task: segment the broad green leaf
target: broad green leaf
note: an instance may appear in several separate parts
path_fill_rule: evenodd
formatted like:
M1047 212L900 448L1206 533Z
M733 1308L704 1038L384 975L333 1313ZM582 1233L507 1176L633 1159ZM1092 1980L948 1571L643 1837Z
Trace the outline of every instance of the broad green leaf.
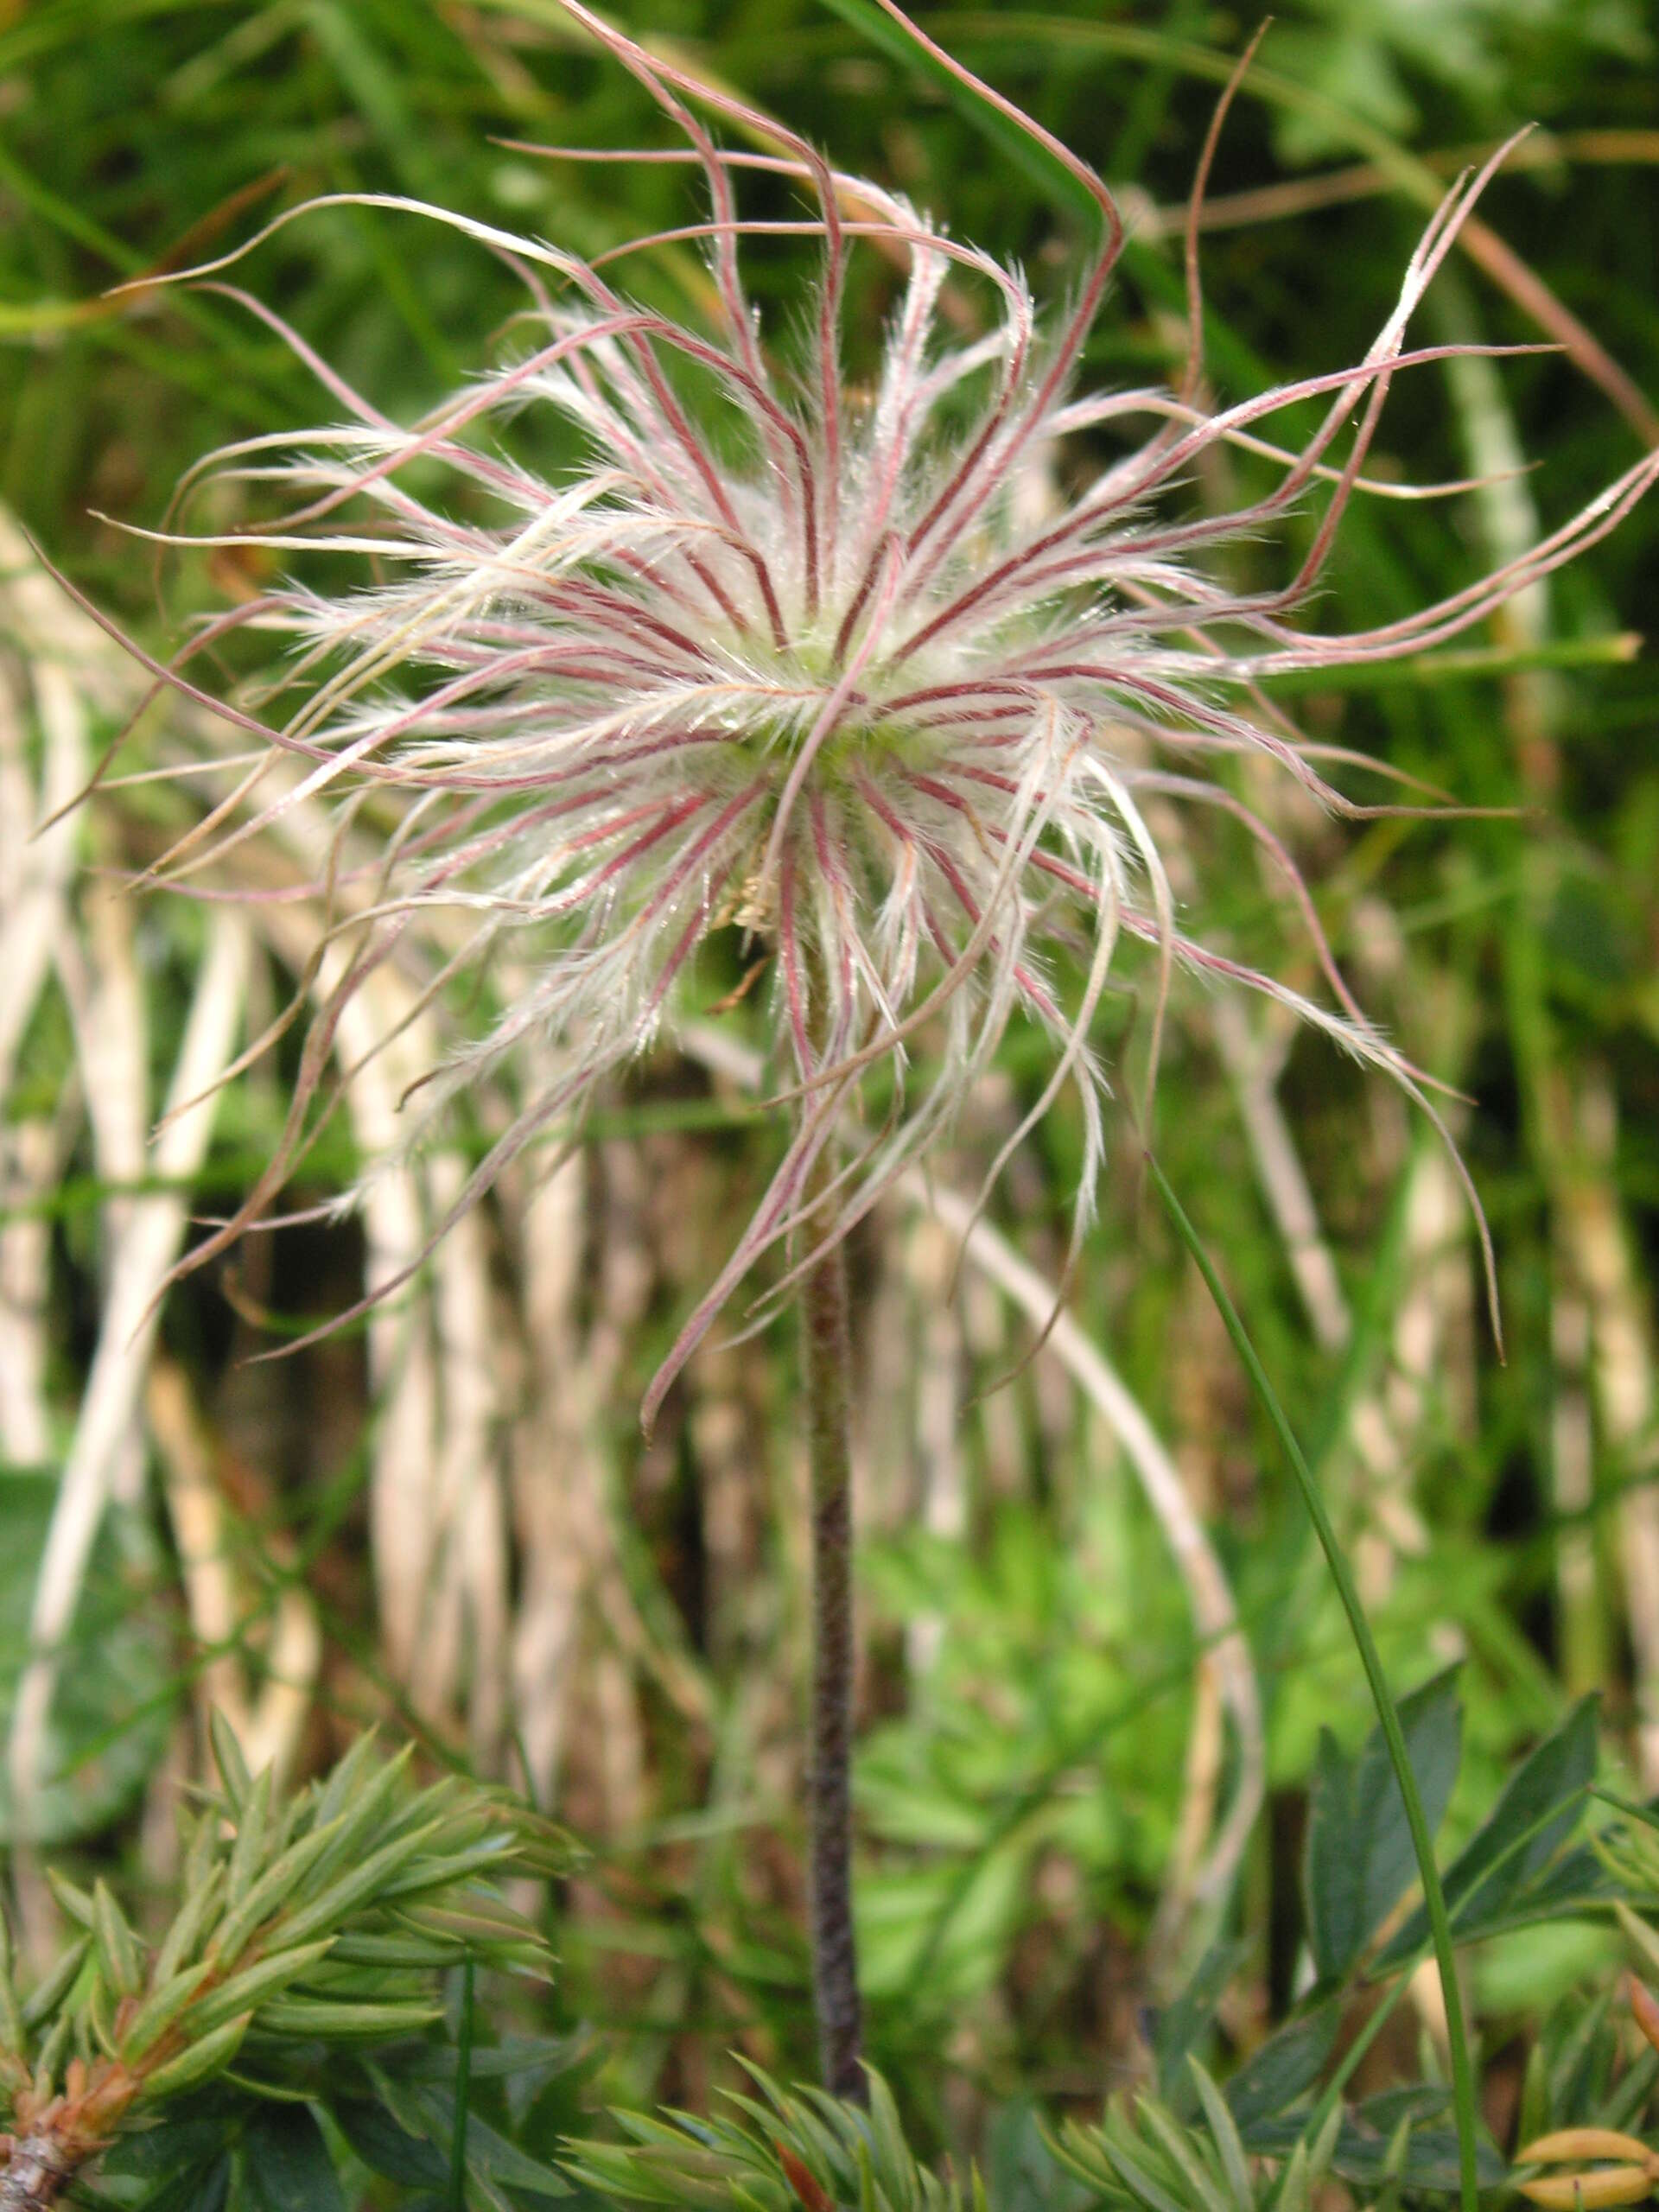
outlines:
M231 2157L226 2152L207 2164L175 2180L167 2182L152 2202L154 2212L224 2212L229 2196L232 2170Z
M448 2172L448 2159L430 2140L410 2132L381 2105L366 2100L343 2101L331 2107L332 2114L357 2156L374 2171L405 2187L438 2188L446 2183Z
M1331 2161L1331 2171L1367 2194L1378 2189L1388 2177L1389 2156L1398 2125L1383 2133L1352 2112L1344 2113ZM1443 2125L1418 2127L1408 2135L1401 2176L1409 2188L1454 2196L1459 2185L1458 2142L1454 2128ZM1249 2132L1249 2148L1258 2155L1278 2158L1290 2156L1302 2139L1300 2121L1291 2118L1263 2121ZM1477 2140L1477 2173L1482 2188L1498 2186L1507 2176L1506 2163L1488 2142Z
M1509 1910L1561 1847L1577 1822L1597 1765L1597 1700L1588 1696L1577 1705L1561 1726L1536 1747L1506 1783L1489 1816L1447 1871L1444 1885L1448 1911L1459 1940L1473 1941L1506 1920ZM1379 1967L1398 1966L1411 1957L1429 1940L1427 1916L1420 1907L1412 1913L1382 1955Z
M1618 2037L1611 2017L1615 1990L1609 1986L1599 1992L1568 2031L1554 2056L1548 2076L1548 2109L1554 2114L1566 2116L1599 2110L1610 2082Z
M521 2124L533 2105L555 2080L571 2074L586 2073L602 2062L602 2050L594 2038L584 2033L562 2037L532 2037L508 2033L494 2044L474 2045L468 2055L467 2073L472 2083L499 2082L515 2128ZM448 2045L411 2045L407 2051L380 2062L383 2075L409 2087L424 2083L452 2088L458 2071L458 2053Z
M1602 1786L1592 1792L1599 1800L1612 1806L1626 1816L1652 1829L1659 1830L1659 1802L1641 1804Z
M499 2080L509 2084L528 2079L542 2088L558 2075L586 2066L594 2056L594 2042L584 2033L559 2037L504 2035L498 2044L475 2045L469 2056L467 2072L474 2082ZM382 2062L383 2071L408 2084L452 2085L457 2074L457 2053L446 2045L414 2045Z
M1621 1885L1587 1844L1569 1851L1511 1899L1501 1913L1471 1923L1471 1933L1478 1931L1484 1936L1603 1907L1620 1892Z
M138 2132L122 2136L100 2161L100 2178L133 2177L149 2183L213 2163L223 2145L226 2131L222 2117L203 2117L199 2108L164 2119Z
M1418 1872L1405 1807L1381 1731L1376 1729L1351 1763L1327 1732L1322 1732L1313 1789L1306 1866L1309 1942L1321 1979L1338 1979L1351 1967ZM1461 1750L1461 1715L1454 1670L1448 1670L1399 1702L1399 1718L1431 1834L1439 1827L1456 1781Z
M1226 2101L1240 2131L1253 2149L1259 2124L1283 2112L1313 2087L1333 2048L1339 2022L1339 2007L1333 1999L1285 2025L1259 2048L1226 2084Z
M467 2171L477 2181L493 2187L505 2186L542 2197L566 2196L571 2193L570 2182L549 2165L527 2155L470 2110L466 2122L465 2154ZM453 2139L455 2124L455 2101L453 2088L434 2086L414 2092L414 2101L435 2144L448 2145Z
M95 1833L127 1810L167 1749L180 1694L165 1607L143 1602L142 1590L159 1587L168 1569L153 1529L137 1511L119 1506L105 1513L55 1681L43 1745L42 1780L29 1796L24 1834L20 1834L4 1761L0 1761L0 1848L26 1840L49 1847ZM9 1732L12 1704L25 1656L33 1595L57 1484L54 1477L0 1471L0 1738Z
M263 2212L346 2212L346 2199L319 2125L308 2108L302 2105L272 2105L257 2113L247 2127L244 2143L248 2194Z

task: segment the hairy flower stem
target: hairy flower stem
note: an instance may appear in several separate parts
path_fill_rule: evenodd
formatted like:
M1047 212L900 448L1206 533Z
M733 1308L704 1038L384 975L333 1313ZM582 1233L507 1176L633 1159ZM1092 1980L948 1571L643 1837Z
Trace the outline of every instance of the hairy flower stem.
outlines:
M864 2105L868 2089L861 2066L862 2027L852 1911L850 1772L855 1662L852 1581L849 1302L844 1244L838 1243L805 1276L801 1296L804 1379L810 1460L812 1544L812 1665L809 1783L810 1897L814 1994L823 2083L832 2094ZM833 1154L827 1147L812 1180L814 1197L834 1173Z

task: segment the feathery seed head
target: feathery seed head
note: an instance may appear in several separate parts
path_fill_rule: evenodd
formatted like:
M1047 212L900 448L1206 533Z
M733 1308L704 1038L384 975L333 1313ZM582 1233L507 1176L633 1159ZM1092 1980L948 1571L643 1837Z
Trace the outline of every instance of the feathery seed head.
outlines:
M1254 755L1325 804L1352 813L1257 686L1281 671L1387 661L1449 639L1611 529L1656 473L1651 456L1523 558L1406 620L1338 638L1291 628L1355 491L1392 377L1464 348L1407 346L1408 321L1495 164L1457 186L1427 228L1364 360L1213 411L1200 404L1196 352L1179 385L1077 397L1073 375L1122 245L1116 207L1092 172L880 2L910 36L1062 162L1098 207L1102 236L1070 311L1044 327L1020 275L950 238L892 193L836 173L802 140L764 156L720 147L701 116L782 134L568 1L569 12L649 88L686 137L702 175L709 218L668 236L706 239L721 314L704 331L634 302L606 266L429 208L508 261L531 289L532 341L412 429L388 421L256 302L321 377L350 422L300 440L259 439L214 458L220 470L279 482L296 504L245 543L372 558L375 580L336 597L290 582L228 617L285 634L300 704L264 738L282 789L170 872L224 866L235 846L307 798L350 798L329 875L344 950L306 1059L315 1087L346 999L421 928L442 947L442 978L491 958L518 981L488 1033L432 1072L412 1116L415 1140L451 1099L541 1039L556 1057L456 1201L459 1213L533 1137L562 1126L679 1010L700 945L732 931L767 960L771 1033L798 1121L776 1178L652 1388L652 1406L754 1258L794 1230L813 1249L845 1230L945 1127L1016 1014L1052 1039L1051 1077L990 1172L1070 1083L1087 1126L1077 1220L1082 1230L1102 1160L1103 1071L1090 1047L1095 1014L1127 941L1149 947L1157 978L1153 1060L1168 978L1179 967L1268 993L1421 1096L1416 1076L1348 995L1286 849L1210 766ZM1298 901L1330 991L1319 1001L1205 944L1184 925L1147 817L1157 808L1213 805L1244 820ZM781 368L743 293L740 239L780 230L823 241L803 367ZM873 387L849 390L839 360L845 271L854 251L881 253L896 270L895 302ZM1205 556L1318 496L1324 507L1295 573L1270 593L1234 590ZM1276 465L1276 481L1242 510L1216 515L1172 498L1218 445L1248 448ZM552 482L505 455L492 430L528 410L563 419L585 457ZM875 1070L888 1094L809 1216L803 1213L815 1164ZM798 181L808 211L788 222L746 220L738 188L757 168ZM941 294L965 282L995 308L982 337L941 335ZM198 1265L270 1199L305 1124L301 1096L282 1153L236 1221L192 1255ZM1296 451L1271 443L1273 418L1310 399L1323 413ZM352 828L365 801L389 831L372 862L353 860ZM925 1084L911 1057L924 1032L931 1050Z

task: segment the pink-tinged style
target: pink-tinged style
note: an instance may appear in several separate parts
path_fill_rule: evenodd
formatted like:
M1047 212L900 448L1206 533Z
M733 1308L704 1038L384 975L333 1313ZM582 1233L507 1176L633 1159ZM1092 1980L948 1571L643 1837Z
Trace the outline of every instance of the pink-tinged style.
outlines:
M1086 1135L1074 1218L1082 1236L1103 1162L1105 1078L1090 1034L1124 938L1154 950L1152 1059L1173 970L1266 994L1421 1098L1421 1077L1367 1020L1341 982L1287 849L1206 766L1255 754L1329 807L1355 814L1258 687L1277 672L1381 663L1450 639L1611 530L1659 472L1651 454L1527 556L1403 621L1337 637L1293 628L1356 490L1394 375L1471 348L1407 345L1408 321L1497 162L1457 184L1427 227L1363 360L1212 411L1201 404L1196 350L1179 387L1078 396L1075 374L1123 242L1112 198L1087 167L880 2L917 43L1064 164L1098 207L1102 238L1068 311L1042 323L1020 274L944 234L894 194L833 171L814 149L567 2L569 14L647 86L690 143L684 153L629 156L699 165L710 213L669 236L705 240L721 314L702 331L636 304L607 273L562 249L393 197L359 200L450 225L507 259L531 288L532 341L412 429L389 422L257 302L347 413L343 429L248 441L209 466L287 486L296 502L278 523L212 541L359 557L364 581L334 597L287 585L231 616L289 639L281 693L302 703L265 738L296 770L276 801L249 786L162 874L233 881L236 847L303 798L339 801L343 837L365 791L392 828L371 880L351 883L346 970L316 1016L279 1156L236 1218L191 1255L200 1265L271 1202L301 1141L346 1001L373 967L435 928L445 979L505 953L530 982L410 1100L411 1143L462 1093L551 1045L557 1074L518 1108L457 1199L452 1220L531 1141L570 1130L598 1087L673 1027L704 938L734 934L770 965L762 998L795 1132L772 1184L651 1388L646 1417L737 1284L768 1247L795 1240L786 1286L945 1130L1014 1018L1037 1024L1054 1046L1051 1076L987 1179L1069 1084L1080 1099ZM1330 988L1323 1003L1204 943L1178 912L1144 801L1242 816L1289 885ZM822 240L821 275L803 302L807 334L763 332L744 294L739 242L779 231ZM877 379L856 393L842 381L839 333L849 257L874 250L900 273ZM1235 592L1205 556L1322 500L1307 555L1273 592ZM587 459L550 483L501 457L493 424L539 409L575 427ZM1188 487L1217 445L1242 447L1277 464L1274 488L1231 512L1203 512ZM798 181L808 214L747 221L738 188L755 168ZM946 283L991 302L988 334L969 343L940 334ZM1321 400L1319 427L1294 452L1263 435L1277 414ZM704 115L786 147L766 156L720 147ZM848 1148L829 1185L813 1168L832 1139ZM880 1077L880 1110L855 1111L866 1081Z

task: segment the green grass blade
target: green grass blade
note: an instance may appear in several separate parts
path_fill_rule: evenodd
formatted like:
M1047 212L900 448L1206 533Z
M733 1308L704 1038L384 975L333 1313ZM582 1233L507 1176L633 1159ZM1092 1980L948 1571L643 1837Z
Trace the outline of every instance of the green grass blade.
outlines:
M1155 1158L1147 1154L1147 1169L1177 1234L1198 1268L1242 1364L1294 1475L1337 1588L1370 1688L1403 1801L1429 1919L1446 2012L1457 2132L1462 2212L1478 2212L1476 2098L1450 1926L1431 1836L1391 1691L1351 1573L1314 1478L1259 1357L1205 1246Z

